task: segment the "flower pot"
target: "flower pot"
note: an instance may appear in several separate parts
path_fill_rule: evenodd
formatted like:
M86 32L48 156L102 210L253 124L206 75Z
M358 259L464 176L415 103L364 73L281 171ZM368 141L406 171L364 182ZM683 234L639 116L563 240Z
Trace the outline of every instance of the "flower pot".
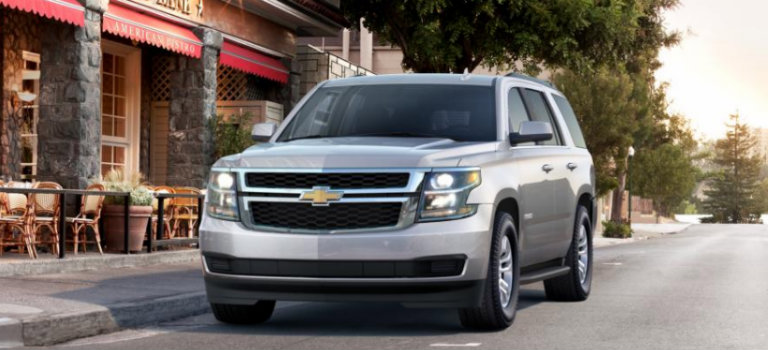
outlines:
M104 229L106 248L109 251L113 251L124 252L124 211L125 209L123 205L105 205L102 210L102 217L104 221ZM151 206L129 206L129 250L136 252L141 251L143 247L143 243L147 228L148 222L153 211Z

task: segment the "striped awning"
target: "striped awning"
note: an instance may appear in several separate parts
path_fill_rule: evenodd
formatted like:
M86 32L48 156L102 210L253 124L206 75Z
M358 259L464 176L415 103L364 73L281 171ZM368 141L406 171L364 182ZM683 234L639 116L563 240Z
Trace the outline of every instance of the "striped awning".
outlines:
M285 84L288 82L289 70L278 59L267 56L252 49L241 46L225 40L222 46L220 57L220 64L228 66L252 74L256 75Z
M0 5L13 9L36 14L44 17L79 26L84 26L84 16L85 8L76 0L0 0Z
M181 26L116 4L111 2L103 18L103 31L122 37L158 47L174 52L195 58L200 58L203 44L191 30Z

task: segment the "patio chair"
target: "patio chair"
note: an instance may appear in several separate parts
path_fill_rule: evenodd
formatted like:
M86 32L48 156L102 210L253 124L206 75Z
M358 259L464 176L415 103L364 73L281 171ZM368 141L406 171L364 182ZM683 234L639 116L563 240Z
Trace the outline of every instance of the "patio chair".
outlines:
M59 228L60 194L49 194L31 193L29 199L31 203L30 228L30 233L32 237L32 244L34 249L37 243L51 244L51 253L58 256L59 250ZM33 189L45 189L62 190L62 186L54 182L38 182L33 185ZM47 228L49 232L48 237L43 236L42 231L43 228Z
M30 217L31 213L30 203L26 195L15 193L2 193L0 201L3 208L3 213L0 217L0 255L2 255L4 248L8 246L17 246L19 254L24 254L25 247L30 257L34 259L37 255L33 243L33 237L31 233ZM9 182L5 187L17 187L13 182ZM14 230L18 231L18 235L14 235Z
M173 233L171 226L171 221L174 215L173 210L174 202L174 198L165 198L163 201L163 224L164 226L163 239L168 239L172 237ZM152 221L151 233L154 235L153 238L157 236L158 222L159 219L158 214L159 199L154 198L152 203L153 211L151 219ZM155 186L152 190L156 193L167 193L172 194L176 192L172 187L166 186Z
M66 219L72 229L72 239L65 242L73 244L74 255L78 255L78 244L81 244L83 252L86 252L86 243L95 243L101 255L103 255L103 251L101 243L99 227L99 222L104 199L104 195L93 195L87 194L82 196L79 214L74 217L67 217ZM85 191L104 191L105 187L100 184L92 184L87 187ZM90 226L94 235L94 240L90 241L87 240L87 231Z
M174 198L174 221L173 236L175 237L180 236L181 222L186 222L187 236L192 239L194 231L193 230L199 217L198 208L198 198ZM180 187L175 189L175 194L190 194L199 195L201 190L191 187Z

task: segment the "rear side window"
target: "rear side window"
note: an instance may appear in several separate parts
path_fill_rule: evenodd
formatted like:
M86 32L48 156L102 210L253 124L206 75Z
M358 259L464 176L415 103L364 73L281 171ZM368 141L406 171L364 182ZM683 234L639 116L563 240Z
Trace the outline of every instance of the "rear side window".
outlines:
M554 120L550 107L542 92L530 89L524 89L523 92L525 103L532 121L536 121L547 122L551 124L554 134L552 139L541 143L543 145L560 145L560 137L557 124Z
M581 148L587 148L587 146L582 132L579 125L575 114L571 106L568 101L564 97L557 95L552 95L562 115L564 120L573 140L575 146Z

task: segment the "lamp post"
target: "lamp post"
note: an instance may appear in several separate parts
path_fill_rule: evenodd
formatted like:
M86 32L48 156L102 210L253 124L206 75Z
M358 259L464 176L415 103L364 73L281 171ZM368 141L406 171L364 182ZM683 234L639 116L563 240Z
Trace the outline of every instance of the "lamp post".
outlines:
M635 153L635 150L631 145L628 150L628 161L627 178L626 185L628 192L628 222L631 228L632 218L631 220L632 212L632 204L631 171L632 159Z

